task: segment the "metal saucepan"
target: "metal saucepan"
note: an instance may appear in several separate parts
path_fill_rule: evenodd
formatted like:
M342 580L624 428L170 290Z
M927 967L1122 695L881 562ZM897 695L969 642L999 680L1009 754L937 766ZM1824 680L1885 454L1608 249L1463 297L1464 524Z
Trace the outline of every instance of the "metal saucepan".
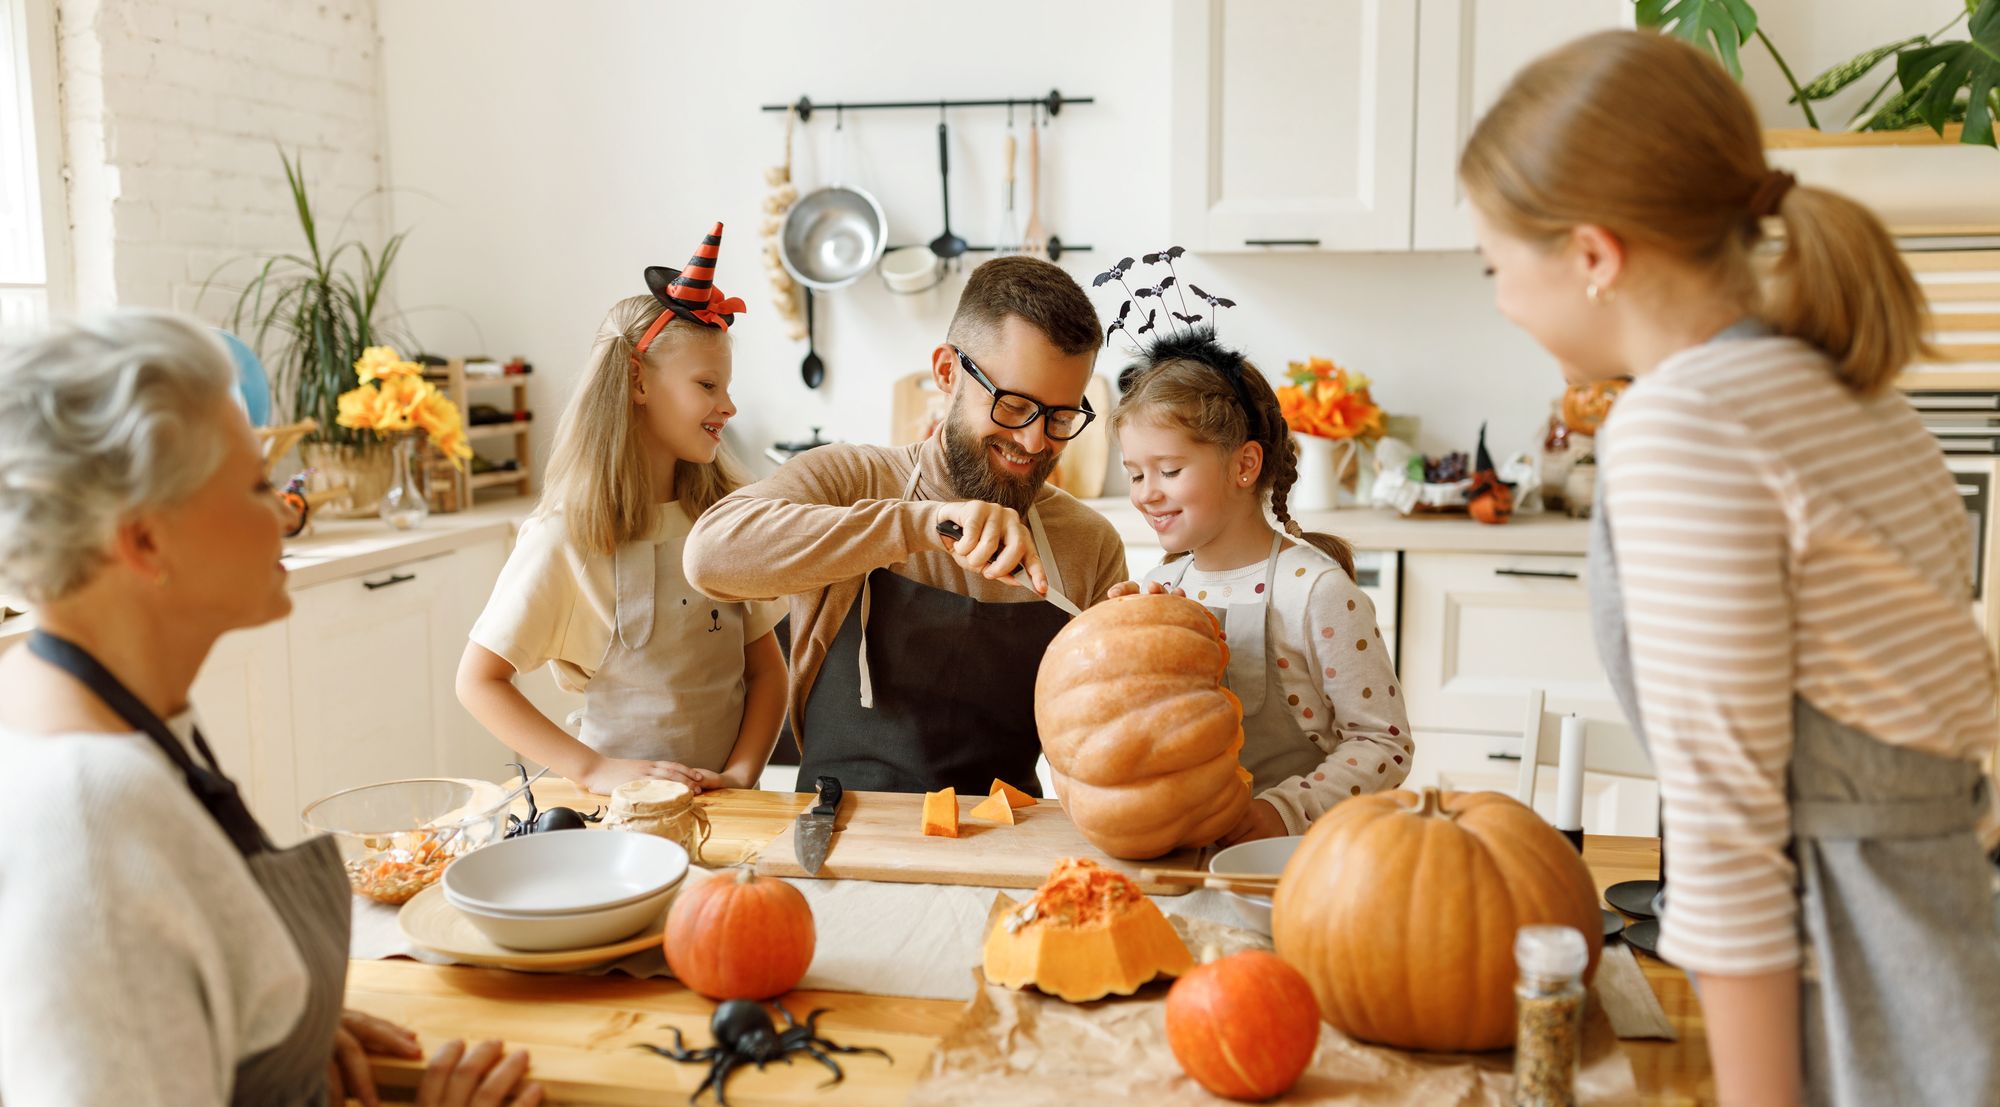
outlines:
M820 291L839 289L852 283L878 263L886 244L886 217L878 201L869 193L851 186L838 185L821 188L802 197L789 209L780 233L780 260L786 270L801 284Z

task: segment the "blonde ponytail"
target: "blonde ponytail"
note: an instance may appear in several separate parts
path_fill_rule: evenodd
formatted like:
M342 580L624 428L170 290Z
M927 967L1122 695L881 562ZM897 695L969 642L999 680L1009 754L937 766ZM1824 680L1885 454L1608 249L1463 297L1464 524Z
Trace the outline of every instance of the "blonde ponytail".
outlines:
M1838 375L1851 391L1868 397L1887 387L1905 366L1931 353L1924 338L1928 311L1921 291L1880 220L1858 203L1829 190L1800 185L1789 190L1777 209L1785 228L1785 244L1766 281L1763 317L1777 330L1821 349L1834 361Z

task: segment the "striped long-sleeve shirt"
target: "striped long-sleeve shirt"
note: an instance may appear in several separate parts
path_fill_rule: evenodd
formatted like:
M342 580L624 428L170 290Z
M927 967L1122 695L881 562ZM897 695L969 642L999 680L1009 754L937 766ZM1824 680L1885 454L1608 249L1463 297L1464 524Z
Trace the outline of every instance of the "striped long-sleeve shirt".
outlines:
M1751 974L1793 967L1800 956L1785 777L1792 750L1794 695L1882 741L1947 757L1983 761L1998 741L1992 652L1969 611L1973 551L1965 512L1938 447L1900 393L1858 398L1838 382L1825 355L1796 340L1772 337L1712 343L1672 355L1622 396L1603 434L1602 477L1624 592L1632 659L1644 724L1660 778L1672 898L1661 940L1662 955L1697 973Z

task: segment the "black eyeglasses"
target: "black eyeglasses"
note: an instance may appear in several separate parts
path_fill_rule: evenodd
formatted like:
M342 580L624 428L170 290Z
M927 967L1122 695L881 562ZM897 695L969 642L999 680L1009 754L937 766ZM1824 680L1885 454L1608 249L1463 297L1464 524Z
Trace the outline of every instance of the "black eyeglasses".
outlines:
M1065 441L1075 438L1096 416L1086 397L1080 407L1045 405L1029 397L998 388L961 349L954 347L958 360L970 377L992 395L991 419L997 424L1008 429L1026 428L1039 419L1045 420L1045 433L1051 440Z

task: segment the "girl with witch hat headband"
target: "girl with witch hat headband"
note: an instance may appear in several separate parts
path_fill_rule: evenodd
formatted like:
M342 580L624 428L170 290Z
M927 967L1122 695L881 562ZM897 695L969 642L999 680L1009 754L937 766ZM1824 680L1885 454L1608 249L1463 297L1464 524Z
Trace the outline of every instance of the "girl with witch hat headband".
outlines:
M743 481L721 444L721 430L734 415L729 329L744 302L723 296L712 281L723 231L717 222L683 271L659 265L644 270L649 293L614 303L600 327L582 381L559 426L541 503L527 519L463 656L456 683L462 704L511 749L598 793L641 777L675 780L695 790L755 786L775 741L784 709L786 669L772 630L784 611L775 603L716 603L695 590L682 573L682 546L695 519ZM574 737L530 705L511 678L548 663L561 686L585 696Z
M1129 301L1110 329L1156 334L1119 378L1122 398L1111 417L1130 484L1129 495L1170 552L1161 566L1112 590L1113 595L1173 590L1202 602L1222 621L1230 647L1228 683L1243 705L1244 745L1241 757L1259 797L1223 843L1302 833L1313 819L1350 796L1393 789L1407 777L1414 750L1407 715L1371 602L1354 580L1351 548L1338 537L1305 532L1288 511L1287 496L1297 477L1297 452L1273 388L1242 354L1219 343L1211 326L1183 300L1181 312L1152 307L1141 322ZM1174 288L1177 248L1145 257L1171 270L1158 286L1139 289L1135 301L1157 303ZM1212 312L1234 303L1186 286ZM1125 282L1129 258L1097 280ZM1282 531L1267 522L1266 501Z

